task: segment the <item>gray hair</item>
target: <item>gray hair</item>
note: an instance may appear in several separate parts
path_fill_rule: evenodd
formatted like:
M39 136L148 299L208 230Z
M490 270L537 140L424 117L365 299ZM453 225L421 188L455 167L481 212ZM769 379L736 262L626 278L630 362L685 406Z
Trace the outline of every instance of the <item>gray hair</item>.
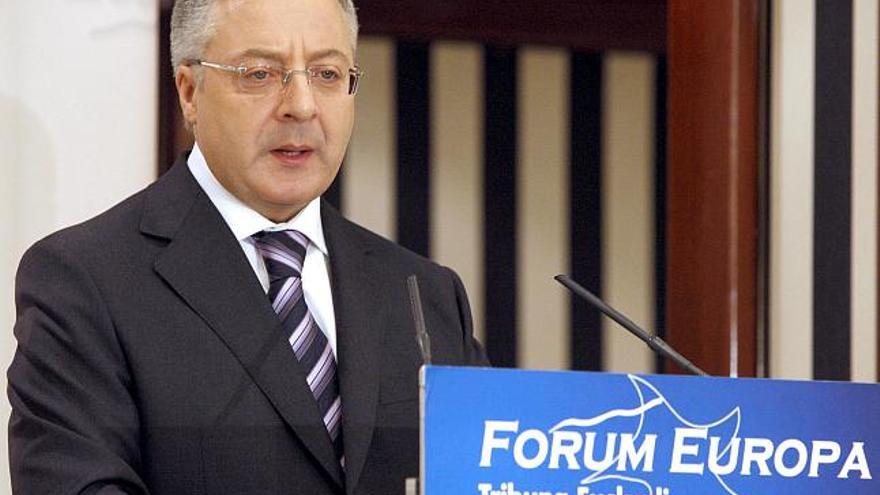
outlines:
M199 59L208 43L215 34L216 22L214 7L217 0L176 0L173 8L171 20L170 46L172 66L175 76L179 66L189 60ZM356 50L358 32L359 28L356 11L353 0L337 0L343 10L349 26L353 51Z

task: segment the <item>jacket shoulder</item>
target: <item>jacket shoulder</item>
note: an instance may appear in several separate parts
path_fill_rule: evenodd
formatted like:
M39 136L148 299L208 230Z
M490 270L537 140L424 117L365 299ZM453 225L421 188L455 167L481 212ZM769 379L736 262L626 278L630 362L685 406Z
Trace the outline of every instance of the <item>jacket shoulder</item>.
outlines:
M35 242L25 254L25 260L31 252L44 250L68 252L86 258L97 253L107 253L143 239L143 234L173 230L174 224L182 221L188 205L192 204L196 185L185 166L179 163L167 173L152 183L99 214L82 222L59 230ZM168 219L173 225L164 225L156 219Z
M386 263L427 272L451 271L450 269L439 264L430 259L392 241L342 216L336 209L325 202L322 206L325 234L332 238L336 243L349 243L368 252L376 258Z

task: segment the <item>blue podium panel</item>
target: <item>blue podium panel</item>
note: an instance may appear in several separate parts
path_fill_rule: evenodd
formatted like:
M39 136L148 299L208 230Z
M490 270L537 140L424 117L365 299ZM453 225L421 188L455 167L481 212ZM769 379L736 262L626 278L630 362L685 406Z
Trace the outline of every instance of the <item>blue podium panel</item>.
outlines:
M422 376L422 481L425 495L776 495L784 494L837 495L880 495L880 385L844 383L534 371L471 368L425 367Z

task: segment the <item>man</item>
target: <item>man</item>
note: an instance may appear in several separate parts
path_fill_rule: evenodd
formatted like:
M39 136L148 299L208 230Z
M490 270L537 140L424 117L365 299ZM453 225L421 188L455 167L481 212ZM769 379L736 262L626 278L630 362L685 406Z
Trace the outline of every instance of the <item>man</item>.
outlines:
M403 494L404 478L418 475L417 371L421 363L404 281L411 274L418 276L435 363L484 365L486 357L472 336L470 313L463 287L455 274L348 222L319 199L338 171L352 130L355 94L360 73L355 63L357 23L351 0L177 0L172 22L172 53L181 106L198 144L159 181L98 217L39 241L22 259L17 279L16 356L9 370L10 450L13 492L24 494Z

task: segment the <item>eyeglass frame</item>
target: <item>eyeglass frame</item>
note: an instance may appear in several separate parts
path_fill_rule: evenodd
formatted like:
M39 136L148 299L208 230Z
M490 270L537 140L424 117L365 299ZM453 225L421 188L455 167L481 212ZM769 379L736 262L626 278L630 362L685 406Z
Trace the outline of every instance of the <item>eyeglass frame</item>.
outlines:
M311 88L312 82L312 78L317 76L312 72L316 68L310 67L303 69L290 69L281 66L261 65L248 66L240 65L232 65L198 59L191 59L187 61L187 65L196 65L235 74L242 76L251 69L261 68L272 69L280 69L284 75L281 81L281 93L284 90L292 79L293 75L300 74L306 76L307 83ZM349 77L349 88L346 95L351 96L356 95L359 85L360 80L366 73L357 64L347 70Z

